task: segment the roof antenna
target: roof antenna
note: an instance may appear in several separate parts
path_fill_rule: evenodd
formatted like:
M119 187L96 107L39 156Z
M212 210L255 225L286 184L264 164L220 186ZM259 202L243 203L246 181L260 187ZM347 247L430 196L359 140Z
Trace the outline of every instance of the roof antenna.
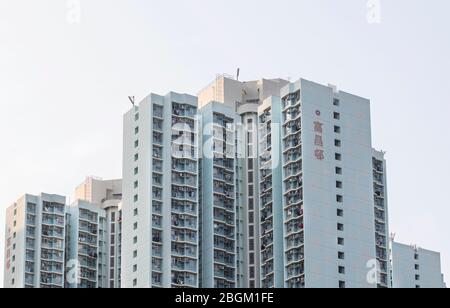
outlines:
M239 81L240 73L240 68L238 68L237 71L237 76L236 80Z
M128 96L128 98L132 104L134 107L135 105L135 96Z

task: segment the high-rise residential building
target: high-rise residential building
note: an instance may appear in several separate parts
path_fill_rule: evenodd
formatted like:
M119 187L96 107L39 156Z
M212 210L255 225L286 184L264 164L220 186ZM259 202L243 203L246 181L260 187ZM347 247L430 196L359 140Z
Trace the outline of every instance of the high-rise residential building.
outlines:
M380 239L387 234L387 202L382 214L374 203L379 201L380 186L386 194L385 185L377 180L381 176L385 184L385 175L374 172L376 160L384 161L372 148L370 114L370 102L366 99L302 79L294 83L279 79L242 82L220 75L215 81L200 92L198 98L172 93L164 97L152 95L126 114L124 138L124 231L128 238L124 241L126 286L257 287L383 287L389 279L385 255L388 249ZM191 123L192 141L203 140L196 159L182 158L184 164L189 163L196 172L183 175L193 181L198 181L199 186L177 185L180 174L170 168L181 159L173 154L174 136L172 126L188 108L193 111L183 118ZM187 201L194 211L185 217L174 216L174 206ZM199 254L198 262L194 261L195 254L181 255L183 259L175 258L173 250L182 245ZM171 222L172 217L193 223L199 221L195 228L179 229ZM191 264L195 271L180 271L175 265L181 262ZM368 279L371 264L378 265L376 279ZM197 106L201 125L196 127ZM376 233L376 228L382 226L384 231ZM191 151L191 146L185 146L184 151Z
M377 284L379 288L388 288L391 284L391 271L389 259L390 244L389 237L389 225L388 210L386 161L384 157L385 153L374 150L372 159L373 169L373 186L374 200L375 228L376 254L377 260L376 266L378 270L377 277Z
M402 244L392 241L391 243L392 249L391 253L392 273L392 288L446 288L441 267L441 258L440 253L420 248L416 246Z
M43 194L36 196L27 194L7 209L5 262L5 287L50 288L120 288L121 240L121 180L104 181L99 179L87 178L85 182L76 189L75 196L77 201L67 207L65 197L57 195Z
M237 266L236 193L237 180L236 173L237 164L236 159L236 138L235 127L239 124L240 119L233 110L223 104L212 102L201 109L201 114L203 131L202 164L201 172L202 176L202 200L201 205L202 228L201 239L202 287L209 288L235 288L237 284Z
M9 288L64 288L64 267L65 253L66 199L62 196L43 193L39 195L25 195L7 209L6 222L5 266L4 277L4 287Z
M122 249L121 245L122 241L122 179L110 180L104 180L92 177L89 177L75 189L75 199L79 201L78 205L84 205L84 210L91 211L93 215L99 216L99 246L102 251L100 252L99 265L98 286L104 288L121 288L121 255ZM79 206L75 206L75 213L80 212ZM76 222L73 227L77 226Z
M123 186L122 281L123 287L199 287L200 279L199 260L200 254L199 209L198 121L197 98L189 95L171 93L164 97L152 94L127 113L124 118Z

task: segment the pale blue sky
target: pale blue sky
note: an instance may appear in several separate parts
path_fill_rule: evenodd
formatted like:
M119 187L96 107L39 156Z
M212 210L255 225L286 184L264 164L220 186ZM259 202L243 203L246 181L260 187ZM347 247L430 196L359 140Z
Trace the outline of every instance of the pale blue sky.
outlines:
M3 272L4 209L25 192L34 193L44 192L72 195L72 190L87 175L115 178L121 176L121 115L130 107L126 97L133 94L140 98L151 92L163 94L170 90L194 94L220 73L234 74L240 66L242 80L276 77L297 79L301 77L322 83L332 83L344 90L372 99L373 139L375 147L387 151L391 228L400 242L416 243L425 248L442 251L447 282L450 276L450 211L447 193L450 170L450 120L449 90L450 86L450 2L446 0L423 1L381 0L381 24L367 23L367 0L336 1L332 0L203 0L80 0L82 15L80 24L67 23L66 0L0 0L0 139L2 143L0 154L0 278Z

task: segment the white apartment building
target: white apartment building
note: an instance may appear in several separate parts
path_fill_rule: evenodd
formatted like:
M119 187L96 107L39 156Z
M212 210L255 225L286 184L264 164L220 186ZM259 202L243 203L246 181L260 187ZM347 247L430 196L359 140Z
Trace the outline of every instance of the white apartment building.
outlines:
M382 159L372 150L370 111L370 102L366 99L302 79L294 83L279 79L242 82L220 75L215 81L200 92L198 98L172 93L164 97L151 95L125 115L124 146L124 232L128 237L123 243L126 252L123 261L126 286L145 287L155 286L168 287L184 286L219 287L325 287L383 287L389 279L385 255L388 249L380 239L388 234L386 202L383 215L374 204L381 195L379 177L385 182L385 174L374 174L375 159ZM196 131L202 141L200 160L182 158L189 162L193 173L183 175L200 185L175 185L181 175L173 172L173 136L166 136L179 116L189 105L192 111L185 119L191 122L192 141L197 141ZM178 230L169 219L174 218L173 206L189 201L192 216L178 217L196 227ZM174 259L173 249L187 244L192 254L182 255L182 259ZM375 280L367 279L371 264L382 261ZM172 267L180 262L190 264L196 271L181 271ZM197 105L202 124L196 128L195 114ZM200 247L199 264L192 260ZM381 226L383 232L376 233L375 228ZM188 152L199 148L186 146Z
M33 288L120 288L121 240L121 195L122 187L121 180L104 181L99 179L87 178L85 182L76 188L75 196L77 201L70 206L66 206L66 197L41 193L37 196L27 194L7 209L6 226L5 270L4 287Z
M103 262L99 262L99 287L106 288L121 288L121 253L122 249L121 245L122 239L122 179L110 180L104 180L92 177L89 177L75 189L75 200L82 201L85 206L95 214L102 218L100 225L103 228L99 234L102 238L99 239L100 247L105 246L101 254Z
M446 288L441 267L441 258L440 253L420 248L414 245L407 245L391 241L392 250L391 252L392 274L392 288Z
M199 287L200 279L199 261L200 243L199 220L199 187L197 98L189 95L170 93L165 97L153 94L145 99L126 114L124 118L123 188L123 193L122 270L122 286L127 288L136 287Z
M389 259L390 244L389 237L389 218L388 211L387 188L387 170L386 161L384 157L385 153L374 150L372 159L373 169L373 184L375 224L375 231L376 251L377 263L376 265L378 270L377 277L377 284L379 288L388 288L391 284L391 271Z
M7 209L6 222L5 266L4 277L4 288L64 288L64 277L66 209L65 205L66 199L62 196L43 193L37 196L26 194Z

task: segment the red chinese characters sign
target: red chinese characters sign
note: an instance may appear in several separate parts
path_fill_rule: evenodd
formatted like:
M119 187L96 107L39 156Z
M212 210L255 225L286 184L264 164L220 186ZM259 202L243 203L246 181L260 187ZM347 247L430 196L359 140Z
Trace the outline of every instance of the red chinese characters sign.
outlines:
M325 159L324 148L323 150L324 145L323 138L323 123L319 121L315 121L314 124L314 131L315 135L314 142L315 148L316 146L314 153L316 159L322 161ZM316 117L320 117L321 113L320 111L316 111Z

